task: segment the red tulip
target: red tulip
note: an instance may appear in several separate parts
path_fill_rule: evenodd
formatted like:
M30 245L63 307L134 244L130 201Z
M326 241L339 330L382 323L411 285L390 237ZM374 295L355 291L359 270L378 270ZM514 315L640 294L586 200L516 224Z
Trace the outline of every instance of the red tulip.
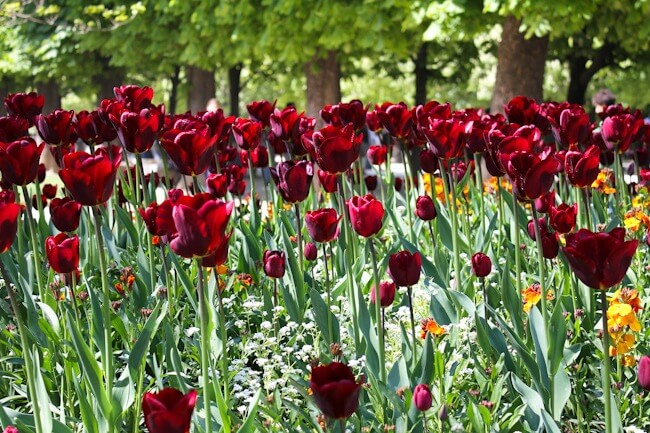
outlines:
M147 86L143 87L140 87L136 85L121 85L123 86L113 88L115 99L123 104L124 108L131 111L138 111L150 108L154 93L153 89Z
M76 120L74 115L74 111L67 111L59 109L48 115L39 114L36 118L36 127L39 134L46 143L57 146L73 144L77 138L75 128Z
M395 191L399 192L402 188L404 183L404 179L400 177L395 177L394 180L394 187Z
M364 182L368 191L373 191L377 188L378 184L378 177L375 175L369 175L364 177Z
M271 129L275 136L285 141L291 140L294 128L296 127L298 121L302 114L298 114L296 108L290 106L283 109L284 110L275 109L269 118Z
M82 205L78 202L69 197L62 198L54 198L50 203L50 213L52 222L57 229L62 232L70 232L74 231L78 228L81 214Z
M319 181L324 190L329 193L334 193L338 191L338 175L330 173L326 171L319 169L317 173Z
M646 391L650 391L650 356L644 355L639 361L637 373L637 377L639 385Z
M307 242L305 245L304 249L304 253L305 259L309 261L313 261L316 260L317 256L317 249L316 245L312 242Z
M461 156L465 145L465 138L467 133L471 127L471 123L466 124L457 119L443 119L431 118L429 124L421 130L430 144L433 152L439 159L453 159Z
M32 138L26 137L10 143L6 143L0 142L0 170L2 173L3 179L15 185L26 185L34 181L38 174L40 156L45 145L43 142L39 146Z
M264 271L266 275L272 278L282 278L285 273L285 263L286 265L285 253L281 251L275 251L267 250L264 252L263 259Z
M579 188L590 187L597 177L599 173L600 150L597 145L592 145L583 153L574 148L570 149L566 154L564 161L564 167L567 178L571 184Z
M589 116L581 105L571 105L560 112L558 119L549 118L555 140L559 143L566 149L572 146L577 146L586 147L593 141L592 132L592 127Z
M329 418L337 419L348 418L357 410L359 401L359 395L361 390L362 382L357 382L350 367L345 364L337 362L333 362L329 364L313 367L309 383L315 402L324 415Z
M376 234L381 230L384 213L384 208L381 202L376 199L371 193L364 196L355 196L347 202L348 209L350 217L350 221L353 228L359 235L367 238Z
M409 137L412 132L413 123L413 119L409 110L405 103L401 102L402 103L387 106L383 111L375 110L380 121L392 137L400 139L405 139Z
M119 120L116 124L118 138L127 151L140 154L149 150L153 145L162 126L162 116L154 110L143 109L139 112L124 111L120 116Z
M9 94L3 101L9 115L17 115L23 117L29 121L30 125L34 125L36 116L41 113L44 105L44 96L31 91L30 93L21 93Z
M622 114L608 117L604 120L601 126L601 135L605 144L608 149L622 153L626 151L630 146L632 142L636 137L640 129L643 125L643 119L638 119L634 116L630 114Z
M209 127L210 135L216 138L216 144L220 149L227 144L232 132L232 126L235 120L235 116L224 116L222 108L215 111L209 111L203 112L199 119Z
M353 123L355 131L361 131L366 124L366 117L367 109L365 108L360 100L353 100L348 103L341 103L334 105L326 105L320 112L320 114L325 123L339 127L343 127L349 123Z
M380 145L374 145L368 147L367 153L367 157L371 164L378 165L384 164L386 162L387 154L387 147Z
M11 246L14 240L17 230L17 221L21 208L19 204L15 203L15 198L12 191L2 191L0 194L0 254L6 252Z
M3 431L3 433L19 433L19 430L15 427L11 425L8 425Z
M338 232L338 223L341 218L333 208L324 208L313 211L307 211L305 217L305 223L307 230L311 237L316 242L329 242L337 236Z
M418 217L423 220L427 221L435 219L437 215L437 212L433 201L431 197L427 196L419 196L416 200L415 210Z
M227 174L223 173L210 173L206 179L207 191L211 194L216 198L222 198L226 196L228 183L228 178Z
M112 141L117 137L117 132L112 123L105 122L98 110L89 112L87 111L81 111L77 113L76 132L79 137L87 144L92 145L97 145Z
M47 184L42 186L42 193L44 197L50 200L54 198L56 196L57 190L58 189L57 185L51 184Z
M538 198L534 200L534 205L537 212L544 214L548 213L550 206L555 205L555 200L556 194L554 190L552 190L548 193L543 195Z
M530 200L534 200L549 192L554 181L554 177L561 167L559 161L552 156L549 156L544 159L537 155L531 152L521 151L516 151L509 155L507 164L505 168L512 182L514 195L521 201Z
M232 126L232 131L235 141L240 148L247 150L256 148L260 144L263 130L263 123L244 118L237 118Z
M391 255L389 259L389 274L397 286L406 287L415 285L419 281L421 270L422 259L419 252L411 253L405 250Z
M558 256L559 250L559 244L557 240L556 234L550 232L545 219L539 217L538 221L542 247L542 253L543 257L550 260ZM536 241L534 225L534 221L530 220L527 226L528 234L533 241Z
M250 156L253 166L259 168L263 168L268 167L269 163L269 158L268 149L264 146L259 145L250 151Z
M116 176L122 157L122 149L116 145L108 148L98 148L93 155L83 151L70 153L63 158L63 167L59 173L61 179L75 200L83 205L90 206L105 203L110 197L113 191Z
M420 161L420 165L424 173L434 174L437 169L438 171L438 159L433 151L429 149L425 149L421 151L419 157Z
M154 202L144 209L139 208L138 211L146 226L149 233L154 236L171 236L176 233L176 228L173 219L173 202L168 199L159 204Z
M492 267L492 263L490 257L481 252L477 252L472 256L471 260L472 270L475 276L482 278L486 277L490 274Z
M396 285L394 282L386 281L381 281L379 285L379 295L380 303L381 307L385 308L391 306L394 300L396 291ZM370 300L373 305L376 301L376 287L372 286L370 294Z
M585 229L581 229L576 233L572 233L566 236L566 245L563 250L571 268L578 278L587 286L599 290L605 290L614 286L621 282L632 261L633 257L638 245L638 240L624 241L625 229L619 227L607 232L594 233Z
M294 161L288 161L278 164L277 168L272 166L270 169L271 175L284 201L291 203L297 203L306 199L309 194L313 176L313 163L304 160L296 162Z
M205 172L213 161L216 150L216 136L211 136L209 128L204 129L184 131L178 129L173 129L164 133L160 139L160 143L182 174L190 176L199 175Z
M196 404L197 396L197 392L193 390L183 396L182 392L172 388L166 388L157 393L145 392L142 402L142 410L144 415L145 423L149 433L189 433L192 413Z
M0 142L11 142L28 135L28 130L30 126L28 120L22 117L14 115L0 117Z
M550 208L549 214L551 227L557 232L562 234L570 232L575 227L578 207L577 203L570 206L565 203L563 203L556 207L553 204Z
M432 404L432 395L429 386L425 384L420 384L415 387L413 394L413 403L419 411L425 411L431 408Z
M537 113L538 109L538 105L533 99L522 96L516 96L509 101L508 104L504 106L504 110L509 122L518 124L519 125L527 125L536 124L538 115Z
M247 110L252 118L262 123L266 127L270 126L270 116L274 111L277 100L272 103L265 100L261 100L259 101L255 101L247 105Z
M59 235L47 237L45 244L45 250L48 262L51 268L56 272L62 274L66 274L71 273L77 270L79 263L79 237L75 235L71 237L64 233L57 234Z
M355 135L353 126L350 124L341 129L331 125L325 127L318 131L313 133L314 156L320 167L324 170L334 174L347 171L359 156L360 149L363 137L362 134Z
M222 244L228 240L225 231L234 205L233 202L225 202L212 198L210 194L201 193L193 196L182 196L174 204L172 214L176 232L170 246L175 253L186 258L196 258L208 256L214 253Z

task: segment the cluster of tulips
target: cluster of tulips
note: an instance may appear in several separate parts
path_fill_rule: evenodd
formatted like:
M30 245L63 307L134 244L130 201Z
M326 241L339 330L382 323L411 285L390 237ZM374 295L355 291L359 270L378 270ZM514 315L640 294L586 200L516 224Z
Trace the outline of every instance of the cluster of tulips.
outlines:
M303 315L290 301L306 310L310 294L298 291L308 280L309 263L322 257L326 312L320 328L324 341L336 348L339 324L332 313L335 260L338 254L351 270L354 262L370 260L369 320L373 330L361 333L359 284L348 271L347 295L351 303L355 343L377 359L377 369L357 376L337 349L322 357L332 361L311 367L308 386L314 402L326 418L321 427L345 430L346 420L356 414L365 385L386 387L388 382L384 310L393 305L398 288L404 288L410 316L409 371L425 371L426 347L416 335L413 290L434 258L426 253L443 239L439 229L433 225L442 209L449 218L449 241L443 244L450 263L445 290L461 292L470 274L482 283L482 318L489 333L498 331L498 303L492 302L485 283L494 268L489 255L476 251L466 264L461 253L462 218L469 218L467 184L478 188L474 230L488 231L483 179L508 177L513 217L517 225L523 209L532 213L526 230L536 246L542 322L548 338L549 319L547 263L560 255L581 283L600 293L603 329L608 329L607 292L624 281L641 239L626 240L626 228L617 226L623 215L607 226L598 224L594 184L608 172L612 212L630 209L642 188L650 185L650 131L641 114L618 105L607 108L594 123L581 105L565 103L541 103L519 96L505 106L505 116L476 109L452 110L451 105L433 101L410 109L403 103L385 103L370 109L357 100L323 107L319 115L326 126L292 107L281 109L266 100L248 104L249 118L225 116L222 110L168 115L163 105L153 105L153 89L131 85L115 88L115 98L104 100L95 111L41 113L44 99L35 93L9 95L4 102L9 115L0 118L0 245L2 278L21 337L29 397L39 394L27 323L21 316L27 293L46 303L56 296L48 288L45 262L60 278L59 292L72 306L65 316L78 323L86 320L79 310L80 248L92 249L89 239L94 227L102 291L92 294L104 335L97 344L103 373L95 395L112 396L119 369L115 364L113 321L116 294L109 280L105 229L115 226L142 228L147 241L142 252L151 265L146 276L149 295L164 287L171 309L186 302L171 280L165 248L187 261L175 265L194 269L201 337L200 350L204 431L215 432L210 402L229 399L228 340L222 293L231 273L255 273L258 266L273 286L272 302L276 306L286 303L290 314L300 321ZM199 394L170 388L138 394L145 423L150 433L188 433ZM36 289L33 294L25 290L6 267L12 257L25 257L25 245L14 240L28 234ZM241 240L232 252L233 238L244 238L243 229L259 240L264 232L292 239L283 248L267 246L257 259L243 256ZM602 333L605 431L613 432L609 330ZM222 361L216 369L210 359L213 296L217 297ZM413 407L425 414L434 405L429 383L417 383L410 394ZM43 151L50 151L58 166L61 190L47 183L40 161ZM109 432L120 431L121 412L110 399L99 402ZM146 173L142 158L155 145L164 150L163 173ZM522 291L522 255L518 228L514 228L514 279L519 297ZM266 212L256 193L255 172L267 170L276 188L266 186ZM403 249L384 248L388 212ZM650 390L650 357L639 361L639 385ZM34 431L45 433L43 408L34 404ZM397 205L405 206L406 232L397 229ZM362 147L369 130L380 136L381 144ZM498 179L500 218L504 218L501 199L509 194ZM218 369L223 388L218 395L211 381ZM289 267L291 289L277 290ZM419 429L428 429L427 417L409 419ZM390 165L401 159L404 178L395 175ZM291 215L283 229L275 207ZM76 351L88 348L71 333ZM387 264L389 279L382 280L381 268ZM183 177L181 183L173 184L175 171ZM390 253L378 259L377 248ZM5 433L19 431L14 427L5 425ZM29 135L33 126L41 141ZM87 213L88 228L80 222ZM312 268L311 286L317 288ZM427 225L428 233L415 229ZM88 150L76 150L82 142ZM354 236L364 239L366 249Z

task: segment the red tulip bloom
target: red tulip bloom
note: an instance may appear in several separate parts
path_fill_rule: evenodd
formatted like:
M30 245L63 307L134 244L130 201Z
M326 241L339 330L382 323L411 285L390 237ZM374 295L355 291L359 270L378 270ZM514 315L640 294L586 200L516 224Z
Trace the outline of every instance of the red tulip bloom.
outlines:
M471 260L472 270L475 276L482 278L486 277L490 274L492 267L492 263L490 257L481 252L477 252L472 256Z
M355 196L347 202L348 209L350 217L350 221L353 228L359 235L367 238L376 234L381 230L384 213L384 208L381 202L376 199L371 193L364 196Z
M192 413L196 404L197 396L197 392L192 390L187 394L183 395L183 393L173 388L166 388L157 393L145 392L142 402L142 409L144 416L146 427L150 433L189 433Z
M637 377L639 385L646 391L650 391L650 356L644 355L639 361L637 373Z
M312 242L308 242L305 244L304 251L304 255L305 259L309 261L313 261L316 260L318 252L317 250L317 246Z
M160 143L182 174L190 176L199 175L205 172L213 161L216 150L216 137L210 135L209 128L198 130L183 131L176 129L163 133Z
M382 145L373 145L368 148L367 153L367 157L370 163L376 165L380 165L385 163L387 158L387 147Z
M355 135L353 124L349 124L342 129L331 125L313 133L314 156L320 167L324 170L334 174L346 172L359 156L360 149L363 137L362 134Z
M360 100L353 100L348 103L341 103L333 105L326 105L320 112L322 119L327 123L341 128L350 123L354 124L355 131L361 131L366 124L366 115L367 109L365 108Z
M364 177L364 182L368 191L373 191L377 188L378 184L378 177L375 175L369 175Z
M326 171L319 169L318 172L318 178L321 185L326 192L330 193L334 193L338 191L338 174L332 174Z
M582 106L577 104L569 106L560 112L557 120L549 117L553 133L555 140L559 143L566 149L572 146L579 146L584 147L589 145L593 141L592 132L592 126L588 115Z
M553 229L559 233L564 234L570 232L575 227L578 207L577 203L570 206L565 203L563 203L556 207L557 206L552 205L549 210L550 224Z
M544 214L548 213L550 206L555 204L555 200L556 194L554 190L552 190L548 193L543 195L538 198L534 200L534 205L537 212Z
M120 116L119 120L116 124L117 132L120 141L127 151L140 154L149 150L153 145L162 126L162 116L153 110L144 109L139 112L124 111Z
M333 208L325 208L306 212L305 219L305 223L307 230L311 237L316 242L329 242L337 236L338 232L338 223L341 218Z
M530 200L534 200L549 192L554 180L555 175L561 168L559 161L552 156L549 156L543 159L535 153L523 151L516 151L508 156L508 161L505 168L512 182L514 195L521 201Z
M227 242L226 229L234 204L230 202L224 202L217 199L213 199L211 195L206 193L202 193L192 196L182 196L174 203L172 215L176 230L176 234L170 244L171 249L177 254L186 258L198 258L211 255L225 242Z
M23 117L29 121L30 125L34 125L36 116L41 114L44 104L44 96L31 91L30 93L21 93L9 94L3 101L9 115L17 115Z
M457 119L443 119L431 118L427 126L421 130L430 144L433 152L439 159L450 159L460 157L464 149L466 135L471 127L471 123L466 124Z
M361 390L362 382L357 382L350 367L345 364L337 362L333 362L329 364L313 367L310 378L309 385L313 395L316 404L326 417L336 419L348 418L357 410L359 401L359 395Z
M643 126L643 119L638 119L634 116L630 114L622 114L608 117L604 120L601 126L601 135L604 142L608 149L622 153L628 149L640 130Z
M285 253L282 251L277 251L265 250L263 257L263 265L265 274L269 277L274 278L282 278L285 273L285 268L286 262Z
M39 134L46 143L57 146L62 145L68 145L74 143L77 138L75 128L76 120L74 115L74 111L67 111L59 109L46 116L41 114L36 117L36 127Z
M14 115L0 117L0 142L12 142L27 135L30 126L28 120L22 117Z
M33 138L26 137L10 143L6 143L0 142L0 170L3 176L3 179L15 185L26 185L34 181L38 174L40 156L44 148L44 143L37 145Z
M116 176L122 157L122 149L116 145L109 148L98 148L93 155L83 151L70 153L63 158L63 167L59 173L61 179L75 200L83 205L90 206L105 203L110 197L113 191Z
M406 287L415 285L419 281L422 262L420 252L411 253L405 250L391 255L389 259L389 274L397 286Z
M518 124L519 125L527 125L536 124L538 113L538 105L533 99L522 96L516 96L509 101L508 104L504 106L504 110L509 122Z
M258 146L250 151L249 155L251 159L253 166L257 168L264 168L269 166L269 156L268 149L264 146Z
M402 188L404 183L404 179L400 177L395 177L394 180L394 187L395 191L399 192Z
M45 250L48 262L51 268L56 272L62 274L68 274L76 271L79 264L79 237L75 235L71 237L64 233L57 234L59 235L47 237L45 244Z
M11 425L8 425L3 431L3 433L20 433L18 429L15 427Z
M284 201L291 203L297 203L306 199L309 194L311 184L313 176L313 163L304 160L296 162L292 161L288 161L281 163L276 167L270 167L271 175Z
M206 183L208 192L216 198L222 198L226 196L228 183L228 178L227 174L223 173L210 173L207 178Z
M176 233L176 228L174 224L172 212L173 212L173 202L168 199L159 204L152 202L146 209L138 209L138 211L145 224L148 231L151 235L160 237L171 236Z
M266 127L270 126L270 115L274 112L277 101L271 102L264 100L255 101L247 105L247 110L252 118L262 123Z
M375 110L380 121L392 137L400 139L406 139L412 134L413 118L405 103L402 102L398 104L390 105L383 110Z
M113 88L115 99L123 104L124 108L131 111L139 111L143 109L147 109L151 107L151 100L153 99L154 93L153 89L147 86L143 87L140 87L136 85L121 85L123 86Z
M599 173L600 149L597 145L592 145L583 153L574 148L570 149L565 155L564 164L565 173L570 183L575 186L580 188L589 187L596 179Z
M63 198L54 198L50 203L50 213L52 222L57 229L62 232L71 232L76 230L79 225L82 205L68 196Z
M244 118L237 118L232 126L232 131L235 141L239 147L245 150L255 149L260 144L263 130L263 123Z
M425 384L420 384L415 387L413 394L413 403L419 411L425 411L431 408L432 404L432 395L429 386Z
M17 221L21 209L20 205L14 202L15 198L12 191L4 191L0 193L0 254L6 252L11 246L14 240L17 230Z
M559 252L559 245L556 234L549 231L547 224L544 218L539 218L538 221L541 240L543 257L550 260L551 259L556 258ZM528 234L533 241L536 241L535 229L534 228L534 221L530 220L527 226Z
M429 149L425 149L420 152L419 158L420 160L420 165L423 172L431 174L435 173L438 168L439 164L438 159L433 151Z
M380 304L382 308L386 308L392 305L395 297L396 289L396 285L394 282L386 281L381 281L379 285L379 294ZM376 287L372 286L370 294L370 300L373 305L376 301Z
M433 201L431 197L427 196L420 196L416 199L415 212L419 219L426 221L434 220L437 216L437 212Z
M578 278L587 286L599 290L605 290L614 286L621 282L632 261L638 245L638 240L624 241L625 229L618 227L609 232L602 232L594 233L585 229L580 229L577 233L573 233L566 236L566 245L563 250L571 268Z
M89 112L85 111L81 111L77 114L76 131L77 135L87 144L92 145L97 145L111 141L117 138L117 132L112 123L106 123L98 111L93 111Z

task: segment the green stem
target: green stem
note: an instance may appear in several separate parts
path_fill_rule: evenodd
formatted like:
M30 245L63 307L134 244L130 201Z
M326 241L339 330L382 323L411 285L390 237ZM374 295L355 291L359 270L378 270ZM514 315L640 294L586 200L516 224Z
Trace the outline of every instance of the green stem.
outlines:
M216 290L218 299L219 313L220 336L222 344L222 352L221 377L223 385L223 391L224 399L227 405L229 404L229 377L228 368L229 362L227 342L227 333L225 317L225 311L223 305L223 298L221 290L219 286L219 279L218 274L215 274L216 284Z
M473 154L476 168L476 186L478 190L479 202L479 215L480 219L479 224L479 228L482 232L485 218L485 211L482 175L481 156L478 152Z
M211 397L210 392L210 362L209 347L210 341L208 303L205 287L204 274L200 259L196 259L196 263L198 268L198 283L197 288L199 301L201 330L201 368L203 383L203 393L206 433L212 433Z
M592 227L590 214L591 210L590 202L589 197L589 191L587 187L583 188L580 188L582 195L585 211L586 227L590 229Z
M522 269L521 260L520 236L519 217L519 206L513 194L512 198L513 208L513 213L514 237L515 257L515 261L516 277L515 279L517 295L521 301L522 294L521 291L521 273Z
M329 341L330 343L334 343L334 339L332 319L331 304L331 287L329 279L328 267L327 254L324 242L322 245L323 253L324 267L326 284L327 296L327 306L328 310L327 314L327 318Z
M541 295L541 305L544 327L548 336L548 329L547 325L548 321L547 303L546 296L546 283L545 266L540 228L539 226L538 215L534 205L533 204L532 210L534 225L534 229L536 240L538 265Z
M441 161L439 165L443 185L443 189L445 196L445 201L449 206L450 214L451 218L453 259L456 285L459 289L460 285L460 273L461 269L460 260L460 252L458 246L458 229L457 212L455 196L455 192L452 193L451 202L450 204L449 201L450 190L454 191L454 186L451 177L448 178L447 172L444 166L444 161ZM447 180L449 180L449 185L448 187Z
M296 218L297 228L296 237L298 245L298 253L299 267L301 275L304 278L302 274L304 267L304 255L303 250L302 231L301 222L300 207L299 203L295 203L294 206Z
M42 279L40 251L41 251L41 243L38 238L35 224L32 213L32 204L28 194L27 186L21 186L25 204L25 212L27 219L31 239L34 265L34 271L36 278L39 296L42 302L47 302L47 292L45 289Z
M248 161L249 170L250 192L250 218L251 226L256 233L258 226L258 215L256 199L255 178L255 169L249 154Z
M611 374L609 347L609 333L607 321L607 312L608 306L606 290L602 289L600 292L601 296L602 323L603 363L603 367L602 384L605 409L605 419L606 433L612 433L612 424L611 391Z
M375 296L375 318L379 341L379 353L380 375L381 382L386 380L385 351L385 341L383 325L381 313L382 307L380 297L380 281L379 277L377 256L373 241L372 239L368 239L373 265L373 272Z
M414 372L417 362L417 343L415 331L415 325L413 304L412 297L412 287L408 285L407 291L408 295L410 318L411 326L412 342L413 346L412 363L413 370Z
M484 316L486 324L486 327L490 328L489 327L489 304L488 299L487 288L485 282L485 278L482 277L481 279L480 277L483 295L484 311Z
M410 173L408 161L408 153L405 148L403 141L399 140L400 147L402 155L403 165L405 178L404 182L406 205L407 214L409 225L409 236L411 243L416 244L415 233L413 227L413 213L411 201L411 188L413 185L413 178Z

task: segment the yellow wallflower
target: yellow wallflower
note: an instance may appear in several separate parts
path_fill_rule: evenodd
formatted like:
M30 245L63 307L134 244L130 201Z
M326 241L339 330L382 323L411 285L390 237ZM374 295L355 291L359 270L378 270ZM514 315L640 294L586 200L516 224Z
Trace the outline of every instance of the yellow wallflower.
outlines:
M624 224L625 228L630 230L634 232L638 231L642 225L646 228L650 227L650 219L645 213L638 209L633 209L626 213L624 219Z
M534 304L535 306L541 299L541 287L539 283L534 283L534 284L522 290L522 300L524 304L523 309L527 314ZM553 295L550 290L547 293L547 300L553 300Z
M422 327L421 336L422 340L426 338L426 334L429 333L433 334L434 336L438 336L442 335L446 333L445 329L439 325L437 323L433 318L428 318L423 320L421 325Z
M626 354L631 351L633 347L635 342L635 338L633 334L621 332L609 332L612 339L611 345L609 351L610 356L615 356L622 355Z
M592 183L591 187L605 194L614 194L617 190L611 186L613 175L612 170L604 168L599 173L596 180Z
M643 309L641 305L641 300L638 296L638 291L634 289L628 288L622 288L615 291L612 297L608 298L610 305L617 304L621 303L630 305L635 313Z

